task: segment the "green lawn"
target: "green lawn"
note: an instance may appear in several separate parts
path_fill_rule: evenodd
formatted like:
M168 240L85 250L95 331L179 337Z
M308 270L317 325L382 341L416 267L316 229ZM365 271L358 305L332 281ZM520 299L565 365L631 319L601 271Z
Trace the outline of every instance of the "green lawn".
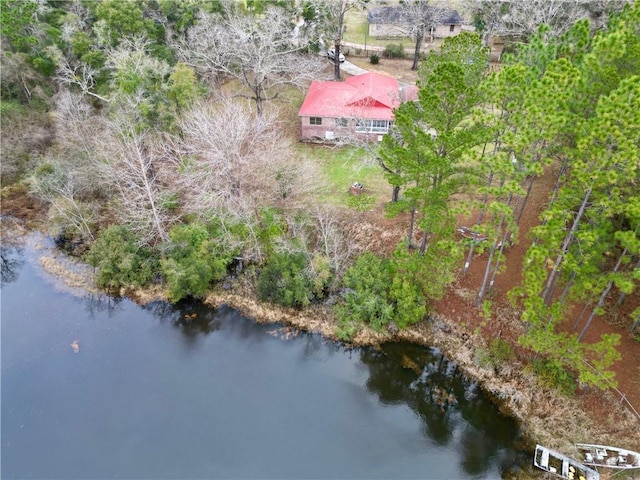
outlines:
M354 147L336 147L307 144L302 144L298 146L300 153L311 159L319 165L323 173L327 184L326 195L322 200L338 205L346 206L353 205L354 200L349 193L349 187L357 182L365 186L365 196L372 198L371 202L376 203L387 201L390 197L391 189L382 174L381 168L373 162L367 161L368 155L364 150Z
M365 37L368 31L367 11L362 11L360 12L348 12L345 16L345 30L343 38L344 41L356 43L364 43Z

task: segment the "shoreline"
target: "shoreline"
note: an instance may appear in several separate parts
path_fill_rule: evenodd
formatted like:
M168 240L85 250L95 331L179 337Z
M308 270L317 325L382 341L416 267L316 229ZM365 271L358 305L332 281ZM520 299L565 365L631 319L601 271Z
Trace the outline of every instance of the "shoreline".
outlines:
M522 444L519 449L533 452L536 444L542 444L576 459L580 458L574 444L591 439L614 445L623 445L636 436L640 426L638 419L624 409L613 413L614 417L602 420L602 424L595 424L573 398L563 397L553 390L544 388L537 384L535 377L520 360L513 361L501 372L480 367L475 360L476 347L485 340L477 334L467 334L457 323L437 312L429 320L393 334L376 332L366 327L349 344L358 347L376 347L387 342L401 342L439 349L447 359L455 363L465 377L478 383L502 414L516 419L521 432ZM340 342L335 333L337 324L334 318L316 319L327 310L321 306L301 311L290 310L259 303L248 296L216 288L205 297L204 303L214 308L225 305L235 309L245 316L258 323L282 323L307 332L318 333L331 340ZM545 474L534 469L535 475L531 477L531 472L523 472L507 478L543 478ZM616 407L619 402L610 391L595 393ZM603 471L599 477L603 480L612 477L620 471ZM625 480L639 479L639 476L624 476Z
M537 384L535 377L520 360L513 360L499 369L482 368L476 360L477 347L485 345L485 340L479 333L468 333L459 323L438 311L427 320L395 333L374 331L367 327L362 328L349 344L358 347L375 347L388 342L402 342L439 349L450 361L454 362L469 380L476 381L504 415L514 418L521 429L524 449L533 451L535 444L539 443L570 456L576 456L574 443L597 439L600 444L623 445L635 436L640 428L640 422L623 408L612 408L612 418L602 419L596 424L579 405L576 399L561 396L553 390L543 388ZM320 334L328 339L340 342L336 334L337 323L329 306L315 305L302 310L287 309L257 301L243 282L234 281L230 288L215 287L201 301L214 309L225 304L258 323L267 324L282 323L303 331ZM37 254L35 259L46 273L63 282L71 290L78 294L98 293L92 283L92 270L80 261L61 252L45 240L47 234L21 228L19 234L26 245L32 247ZM168 301L160 286L138 291L122 290L120 295L142 305L155 301ZM619 401L609 392L594 392L614 407L619 407Z

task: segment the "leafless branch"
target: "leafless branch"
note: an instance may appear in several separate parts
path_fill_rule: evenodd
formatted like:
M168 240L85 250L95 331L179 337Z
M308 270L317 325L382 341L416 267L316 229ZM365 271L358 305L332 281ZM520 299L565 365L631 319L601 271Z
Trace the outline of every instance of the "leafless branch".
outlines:
M238 93L254 99L259 116L263 111L263 103L274 97L283 85L305 86L309 80L317 76L324 66L316 55L305 55L300 53L308 44L308 40L297 34L294 40L291 21L281 9L271 8L259 20L252 16L234 14L223 20L220 15L202 14L198 23L187 31L187 39L176 46L182 59L197 70L201 75L228 76L240 82L244 90Z
M111 100L97 94L92 91L96 84L96 78L97 72L92 68L86 64L82 63L74 66L67 60L58 67L55 78L60 84L68 86L74 85L80 89L83 94L90 95L103 101L109 103Z

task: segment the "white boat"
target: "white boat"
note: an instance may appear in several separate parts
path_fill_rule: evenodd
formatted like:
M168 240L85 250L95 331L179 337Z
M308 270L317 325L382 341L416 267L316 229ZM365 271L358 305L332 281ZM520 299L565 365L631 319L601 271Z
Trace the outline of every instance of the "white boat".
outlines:
M534 456L534 465L543 470L564 479L571 480L599 480L600 477L598 472L564 455L543 446L537 444Z
M582 456L582 460L585 465L595 466L619 469L629 469L640 468L640 453L621 448L601 445L589 444L575 444L576 447Z

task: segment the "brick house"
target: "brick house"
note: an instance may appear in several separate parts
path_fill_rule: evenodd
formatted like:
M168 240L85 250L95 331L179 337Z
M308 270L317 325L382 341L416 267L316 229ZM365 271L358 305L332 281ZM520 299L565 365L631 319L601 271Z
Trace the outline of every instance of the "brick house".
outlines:
M402 101L417 100L417 86L401 87L396 79L373 72L348 77L344 82L330 81L313 81L298 114L301 121L301 141L336 141L347 138L355 138L368 141L381 141L384 134L388 133L394 117L393 111Z

